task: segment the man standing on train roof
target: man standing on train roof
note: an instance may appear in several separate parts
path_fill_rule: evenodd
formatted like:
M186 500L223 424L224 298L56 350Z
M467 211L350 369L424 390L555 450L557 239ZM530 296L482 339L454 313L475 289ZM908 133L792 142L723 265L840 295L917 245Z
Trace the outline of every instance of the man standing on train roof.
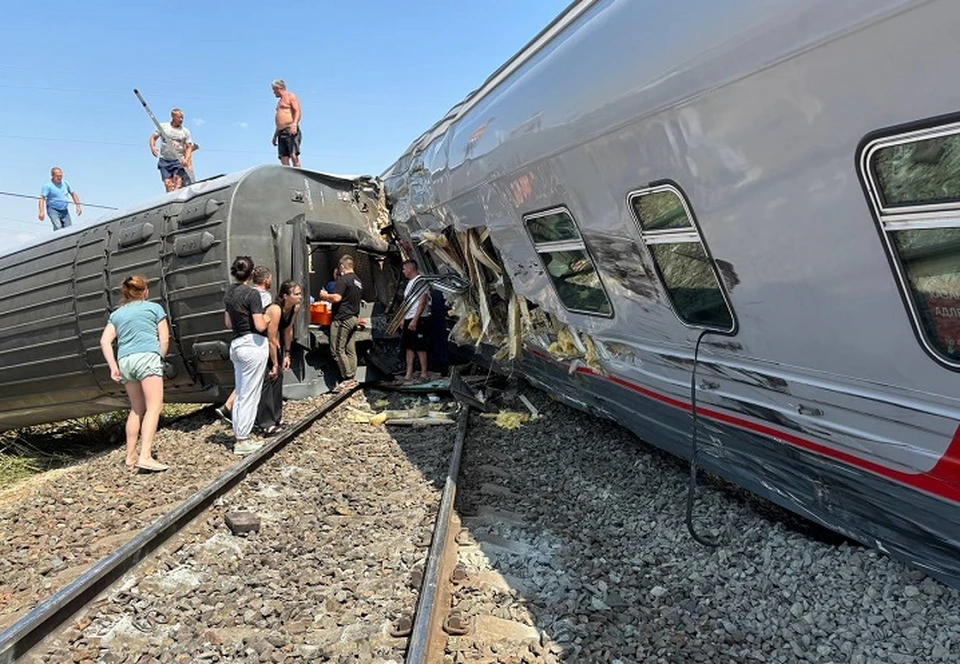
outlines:
M51 176L50 180L43 185L38 203L38 217L40 221L44 220L45 216L49 215L54 231L71 226L72 221L70 216L68 195L72 198L78 216L82 215L82 206L78 195L63 178L62 170L58 167L53 167L50 172Z
M183 124L184 114L180 109L174 108L171 112L171 122L160 123L160 130L153 133L150 138L149 144L151 152L154 157L159 157L158 166L166 191L170 192L183 187L183 170L192 170L192 157L193 145L190 131ZM155 143L159 137L163 143L158 151Z
M192 161L192 154L198 151L200 147L197 143L191 143L191 164L189 168L185 167L181 174L181 183L184 188L196 182L196 178L193 170Z
M300 103L296 95L286 89L286 83L281 79L277 79L272 82L272 89L274 94L279 100L276 107L275 116L275 131L272 144L278 147L278 156L282 165L292 165L298 168L301 164L299 159L302 134L300 130L300 122L302 115Z

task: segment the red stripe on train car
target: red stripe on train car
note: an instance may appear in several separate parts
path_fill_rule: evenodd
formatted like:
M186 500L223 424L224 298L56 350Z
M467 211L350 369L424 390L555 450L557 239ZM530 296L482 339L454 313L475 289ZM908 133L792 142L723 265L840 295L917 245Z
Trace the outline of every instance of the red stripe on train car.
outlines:
M698 415L766 436L867 471L872 473L955 502L960 502L960 425L956 430L950 443L944 453L930 471L913 473L896 470L846 452L838 450L788 432L710 408L698 407ZM605 375L588 367L580 366L576 372L608 381L652 399L689 412L693 409L690 403L661 393L614 374ZM527 349L532 354L564 366L568 365L539 350Z

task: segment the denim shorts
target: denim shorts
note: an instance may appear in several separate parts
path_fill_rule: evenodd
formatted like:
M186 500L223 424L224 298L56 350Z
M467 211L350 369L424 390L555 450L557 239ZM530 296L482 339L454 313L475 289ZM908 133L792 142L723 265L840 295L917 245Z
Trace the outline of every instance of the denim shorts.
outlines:
M158 168L160 171L162 179L166 180L171 179L178 175L182 175L184 171L183 166L180 160L171 160L160 158L158 161Z
M53 226L54 231L71 226L72 221L68 209L61 210L48 206L47 209L47 214Z
M149 376L163 376L163 364L162 359L159 354L152 352L144 352L140 353L135 353L123 357L118 360L118 365L121 375L121 382L140 381Z

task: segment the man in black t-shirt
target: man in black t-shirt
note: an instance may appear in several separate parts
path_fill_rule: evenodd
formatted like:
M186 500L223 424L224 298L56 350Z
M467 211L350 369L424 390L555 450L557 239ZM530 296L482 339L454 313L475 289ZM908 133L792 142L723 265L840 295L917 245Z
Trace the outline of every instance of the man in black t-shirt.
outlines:
M330 342L331 352L338 365L342 378L335 391L351 389L357 385L355 378L357 366L356 345L354 334L357 328L361 302L362 285L353 270L354 266L352 256L343 256L338 263L338 273L333 292L329 293L325 290L320 290L319 299L333 304L332 322L330 328Z

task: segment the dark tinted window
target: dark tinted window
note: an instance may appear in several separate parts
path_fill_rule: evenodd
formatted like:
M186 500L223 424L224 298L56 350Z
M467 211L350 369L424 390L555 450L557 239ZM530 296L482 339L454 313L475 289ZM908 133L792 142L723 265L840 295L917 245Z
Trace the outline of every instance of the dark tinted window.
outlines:
M612 315L613 310L596 269L572 217L564 209L526 218L525 222L539 257L563 305L571 311L608 316Z
M634 198L633 203L634 211L643 231L651 231L692 227L692 224L680 198L672 191L667 190L652 193Z
M527 221L527 227L535 244L560 241L579 240L580 234L571 216L564 211L560 211L539 217L531 218Z
M728 307L723 297L713 266L701 244L697 242L671 244L655 244L650 247L666 288L677 311L681 318L690 325L728 329L732 327L733 321Z
M954 360L960 360L960 228L908 230L891 233L905 271L910 294L915 302L920 323L928 339L944 355Z
M880 197L885 206L898 206L924 204L947 203L960 201L960 135L955 134L947 136L904 143L878 149L873 155L872 164Z
M680 194L673 186L665 185L636 193L629 199L641 231L641 236L650 250L658 272L675 311L681 320L691 326L713 328L725 331L733 330L734 324L733 316L722 289L718 272L705 247L702 239Z
M892 135L877 139L866 146L860 161L863 176L875 195L869 197L891 256L901 290L908 304L912 320L925 349L938 360L954 368L960 368L960 125L953 124Z

